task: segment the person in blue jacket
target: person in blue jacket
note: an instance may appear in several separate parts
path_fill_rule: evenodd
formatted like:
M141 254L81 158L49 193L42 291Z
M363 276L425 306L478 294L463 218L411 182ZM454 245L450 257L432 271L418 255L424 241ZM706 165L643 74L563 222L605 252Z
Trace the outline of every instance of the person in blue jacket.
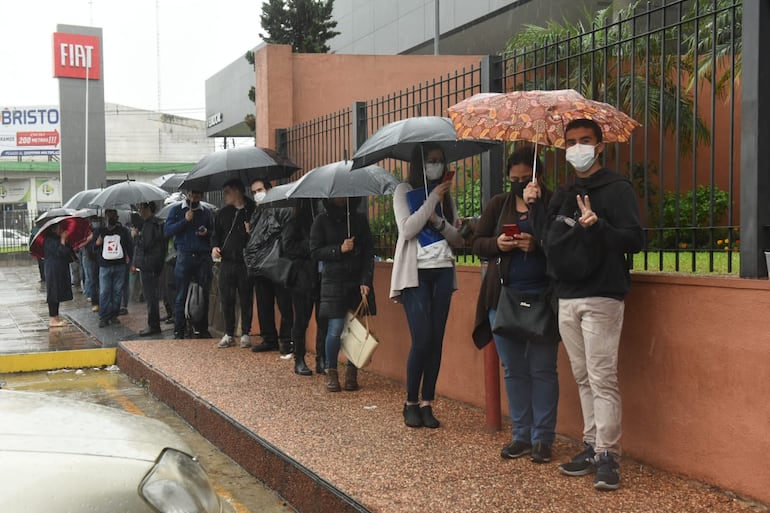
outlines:
M204 290L205 303L204 308L208 313L208 299L212 273L212 266L210 240L213 229L213 213L201 204L202 191L188 191L186 200L172 208L166 221L164 230L167 238L173 237L177 258L175 273L176 295L174 309L174 339L180 339L185 337L185 316L184 309L189 283L194 279ZM211 338L208 328L208 316L205 317L192 328L197 338Z

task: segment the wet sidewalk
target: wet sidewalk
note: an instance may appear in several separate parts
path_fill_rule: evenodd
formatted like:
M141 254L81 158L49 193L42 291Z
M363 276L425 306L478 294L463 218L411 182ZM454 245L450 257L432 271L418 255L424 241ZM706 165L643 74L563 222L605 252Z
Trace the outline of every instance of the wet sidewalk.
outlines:
M281 360L276 353L258 354L236 348L219 350L211 340L123 342L118 350L118 363L123 371L147 384L150 390L173 408L214 443L303 512L328 512L367 511L388 513L437 512L626 512L720 512L769 511L765 506L744 502L718 490L624 459L622 463L622 489L611 494L594 491L591 477L569 478L558 474L557 463L568 459L579 447L573 442L559 438L554 449L554 463L537 466L525 458L511 461L499 458L500 447L509 442L509 432L485 434L483 411L454 401L440 400L435 409L444 426L437 430L405 428L401 414L403 393L401 385L362 371L360 392L329 394L324 389L323 376L303 377L294 375L291 361Z

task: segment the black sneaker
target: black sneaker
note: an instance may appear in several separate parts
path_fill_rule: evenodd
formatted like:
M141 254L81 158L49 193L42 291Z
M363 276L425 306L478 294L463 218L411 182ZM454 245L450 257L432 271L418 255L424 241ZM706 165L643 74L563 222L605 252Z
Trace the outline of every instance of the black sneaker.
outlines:
M403 412L405 425L412 428L419 428L423 427L423 421L419 405L409 405L405 404Z
M612 491L620 488L620 480L619 465L615 460L611 453L605 451L599 456L594 484L594 489L605 491Z
M119 317L111 317L113 318L109 319L109 324L116 325L117 325L121 324L118 318Z
M120 309L118 315L125 316L123 315L128 315L128 311L127 308L123 307L121 308Z
M508 459L515 459L531 453L532 447L530 443L519 441L513 441L512 443L504 447L501 451L501 457Z
M251 346L251 351L257 353L274 351L278 350L277 344L272 344L264 342L256 345Z
M183 332L181 332L175 331L174 334L173 338L177 340L184 339L185 337Z
M594 472L596 468L595 463L595 453L594 449L591 445L584 443L584 450L573 458L571 461L560 465L559 468L560 472L569 476L583 476Z
M535 463L549 463L551 460L551 446L540 442L534 443L531 453L531 461Z
M211 334L208 330L202 330L204 331L195 332L195 338L200 339L210 339L214 337Z
M107 326L108 324L108 320L106 319L100 319L98 324L99 328L103 328Z

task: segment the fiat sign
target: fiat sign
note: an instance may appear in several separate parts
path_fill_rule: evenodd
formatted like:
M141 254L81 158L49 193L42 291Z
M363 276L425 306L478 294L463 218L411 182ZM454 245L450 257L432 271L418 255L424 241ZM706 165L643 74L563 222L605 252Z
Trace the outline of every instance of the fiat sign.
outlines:
M55 32L53 36L54 77L65 78L72 78L96 80L100 79L100 37L88 35Z

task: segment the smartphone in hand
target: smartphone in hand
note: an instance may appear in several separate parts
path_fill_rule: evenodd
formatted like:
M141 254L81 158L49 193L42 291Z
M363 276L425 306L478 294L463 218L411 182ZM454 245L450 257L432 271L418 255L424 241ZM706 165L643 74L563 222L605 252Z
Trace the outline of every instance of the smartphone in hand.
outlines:
M513 237L517 235L521 234L521 230L517 224L506 224L502 226L503 232L507 237Z
M453 170L449 170L444 176L442 179L442 183L450 182L454 177L457 171Z

